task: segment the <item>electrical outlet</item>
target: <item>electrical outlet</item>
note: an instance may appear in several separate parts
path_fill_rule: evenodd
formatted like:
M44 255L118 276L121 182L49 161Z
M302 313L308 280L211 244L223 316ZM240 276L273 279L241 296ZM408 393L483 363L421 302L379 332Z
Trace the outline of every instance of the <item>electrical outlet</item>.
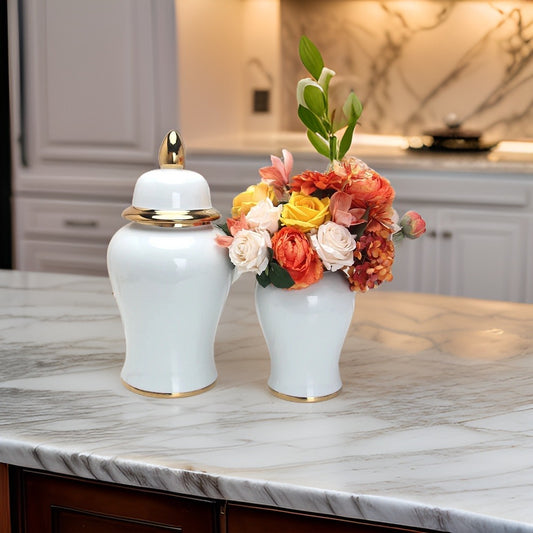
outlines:
M270 111L270 90L261 90L255 89L253 92L253 104L252 109L254 113L266 113Z

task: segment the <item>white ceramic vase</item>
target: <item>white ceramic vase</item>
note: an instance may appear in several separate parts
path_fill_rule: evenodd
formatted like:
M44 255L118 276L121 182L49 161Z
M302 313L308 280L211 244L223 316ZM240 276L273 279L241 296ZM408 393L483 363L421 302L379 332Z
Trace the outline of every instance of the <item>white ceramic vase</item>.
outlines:
M341 391L342 383L339 368L339 361L343 345L352 319L355 303L355 293L350 290L347 281L342 273L325 272L321 280L305 289L295 290L280 289L273 286L262 287L257 283L255 291L256 310L269 352L271 365L268 386L274 394L287 400L311 402L325 400L333 397Z
M126 353L121 378L126 387L140 394L168 397L186 396L204 391L213 386L217 376L214 355L214 343L218 322L230 288L232 269L225 250L214 242L219 230L210 223L220 215L212 208L208 184L200 174L182 169L183 159L180 139L173 160L165 163L169 141L166 137L160 153L160 169L147 172L138 179L134 190L132 206L124 211L123 216L132 221L117 232L110 241L107 256L109 277L122 320L126 343Z

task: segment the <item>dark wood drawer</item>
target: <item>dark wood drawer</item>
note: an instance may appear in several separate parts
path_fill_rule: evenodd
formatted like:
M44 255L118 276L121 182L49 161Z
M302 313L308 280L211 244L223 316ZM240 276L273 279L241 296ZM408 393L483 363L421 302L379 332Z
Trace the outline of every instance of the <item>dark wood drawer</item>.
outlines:
M291 511L238 504L228 504L226 509L227 519L227 533L356 533L385 533L389 532L416 533L428 532L428 530L382 524L370 523L363 521L323 516Z
M39 472L22 470L18 478L19 504L18 515L20 523L18 529L21 533L161 533L179 532L186 533L212 533L217 531L217 504L212 501L173 495L168 493L71 478Z

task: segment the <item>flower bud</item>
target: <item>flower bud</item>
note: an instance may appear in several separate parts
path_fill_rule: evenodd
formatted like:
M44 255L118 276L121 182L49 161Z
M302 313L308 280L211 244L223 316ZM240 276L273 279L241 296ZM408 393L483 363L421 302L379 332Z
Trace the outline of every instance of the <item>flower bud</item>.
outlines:
M411 239L415 239L419 237L426 232L426 224L423 218L417 212L409 211L404 214L399 223L402 229L402 232L404 236Z
M297 87L297 103L310 110L318 116L322 115L325 111L325 103L324 92L321 86L315 81L309 78L306 78L299 81Z
M319 85L320 85L324 92L327 92L331 78L336 75L335 71L325 67L323 67L319 79L317 80Z

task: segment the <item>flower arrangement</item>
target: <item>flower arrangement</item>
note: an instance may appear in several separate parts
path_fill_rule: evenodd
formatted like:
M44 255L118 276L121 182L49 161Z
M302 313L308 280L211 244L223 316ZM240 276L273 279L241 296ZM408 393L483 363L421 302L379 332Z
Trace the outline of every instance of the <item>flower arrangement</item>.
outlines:
M260 182L249 187L234 198L230 217L222 227L226 235L217 237L217 244L228 248L230 259L239 275L244 272L255 272L258 283L265 288L268 284L287 289L303 289L319 281L326 270L343 273L352 291L364 292L392 279L395 245L405 237L413 239L425 233L425 222L419 214L411 211L399 218L393 207L395 193L389 181L357 158L347 156L357 122L362 112L362 105L352 90L341 108L329 111L329 82L336 72L325 67L320 52L308 38L304 36L300 39L299 52L302 63L312 77L300 80L297 87L298 116L307 129L307 137L317 152L330 160L325 172L308 170L292 177L293 157L289 151L282 149L282 158L271 155L272 166L259 169Z

